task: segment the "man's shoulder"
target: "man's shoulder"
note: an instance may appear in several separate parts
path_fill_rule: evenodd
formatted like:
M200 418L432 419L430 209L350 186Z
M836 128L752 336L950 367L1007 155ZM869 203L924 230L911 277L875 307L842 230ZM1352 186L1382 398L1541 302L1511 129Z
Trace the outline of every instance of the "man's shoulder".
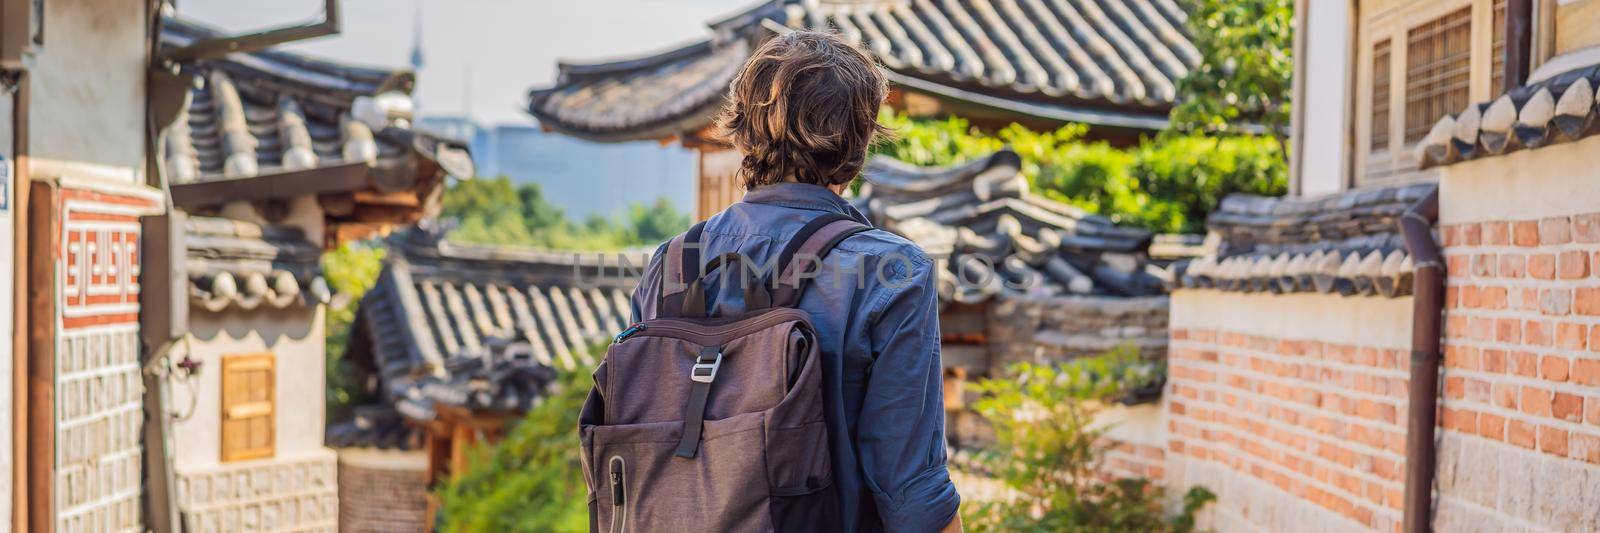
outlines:
M919 264L931 263L929 256L920 246L901 236L879 228L872 228L851 236L840 242L837 249L876 256L881 260L896 260Z

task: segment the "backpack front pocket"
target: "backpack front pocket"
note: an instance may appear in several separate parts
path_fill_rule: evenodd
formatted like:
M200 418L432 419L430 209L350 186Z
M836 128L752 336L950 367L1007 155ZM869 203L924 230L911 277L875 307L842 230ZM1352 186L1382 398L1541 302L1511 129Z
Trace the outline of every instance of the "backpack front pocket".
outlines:
M752 413L724 419L706 421L699 453L694 459L674 456L683 424L678 421L623 425L591 426L584 427L593 479L598 479L595 530L618 532L683 531L771 531L767 505L770 494L765 475L749 476L753 472L764 472L765 426L762 413ZM672 480L665 484L652 481Z

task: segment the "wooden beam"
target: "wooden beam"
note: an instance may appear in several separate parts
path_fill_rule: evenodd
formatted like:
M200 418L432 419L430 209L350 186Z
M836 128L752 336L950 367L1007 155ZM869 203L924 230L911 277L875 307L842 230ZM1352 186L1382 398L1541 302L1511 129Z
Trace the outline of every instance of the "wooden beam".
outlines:
M30 341L29 302L31 251L29 236L31 228L30 192L28 111L29 103L28 74L24 72L15 79L18 86L12 98L13 169L12 182L15 198L12 208L14 229L13 254L14 259L12 315L13 327L12 345L13 349L12 406L12 485L12 531L28 531L30 502L29 491L22 489L29 486L29 372Z
M54 199L57 193L51 183L31 183L30 200L39 200L30 205L28 224L41 239L31 241L28 255L27 313L42 320L30 321L28 333L28 368L26 392L28 432L27 449L41 451L29 455L24 463L28 472L28 531L43 532L53 531L54 485L54 454L47 451L54 450L54 411L53 407L55 323L50 317L56 317L55 269L51 247L60 240L57 218L60 214L55 208Z
M383 192L363 190L353 192L353 198L356 203L408 207L414 208L419 207L421 203L415 191L405 190L390 192Z
M347 192L365 189L369 186L370 168L365 162L353 162L302 170L260 175L246 178L218 179L170 185L174 205L187 209L219 205L227 202L284 199L322 193Z

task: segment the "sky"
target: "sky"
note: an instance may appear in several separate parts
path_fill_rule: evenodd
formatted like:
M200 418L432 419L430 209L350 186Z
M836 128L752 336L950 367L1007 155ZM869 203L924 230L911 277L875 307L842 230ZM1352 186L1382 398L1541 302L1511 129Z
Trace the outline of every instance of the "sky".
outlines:
M706 37L705 23L753 4L755 0L342 0L342 34L291 44L286 48L337 60L384 67L408 67L417 13L421 13L424 66L418 73L417 102L419 115L465 115L483 124L533 124L533 119L521 110L527 89L553 83L558 59L599 60L662 50ZM234 31L261 29L320 19L323 0L178 0L178 15Z

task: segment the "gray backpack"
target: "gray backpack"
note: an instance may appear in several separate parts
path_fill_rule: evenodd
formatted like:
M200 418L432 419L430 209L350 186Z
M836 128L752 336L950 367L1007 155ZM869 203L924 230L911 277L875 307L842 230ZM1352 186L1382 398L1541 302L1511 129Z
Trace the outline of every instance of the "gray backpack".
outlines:
M619 333L599 367L579 421L592 531L825 531L838 529L841 522L832 483L828 435L823 406L822 358L808 314L796 307L814 267L840 240L869 228L845 216L828 214L810 222L785 246L774 269L777 279L755 280L736 254L724 254L701 266L699 244L703 223L672 239L662 260L662 292L657 314ZM739 317L707 317L703 283L712 273L726 277L736 268L748 311Z

